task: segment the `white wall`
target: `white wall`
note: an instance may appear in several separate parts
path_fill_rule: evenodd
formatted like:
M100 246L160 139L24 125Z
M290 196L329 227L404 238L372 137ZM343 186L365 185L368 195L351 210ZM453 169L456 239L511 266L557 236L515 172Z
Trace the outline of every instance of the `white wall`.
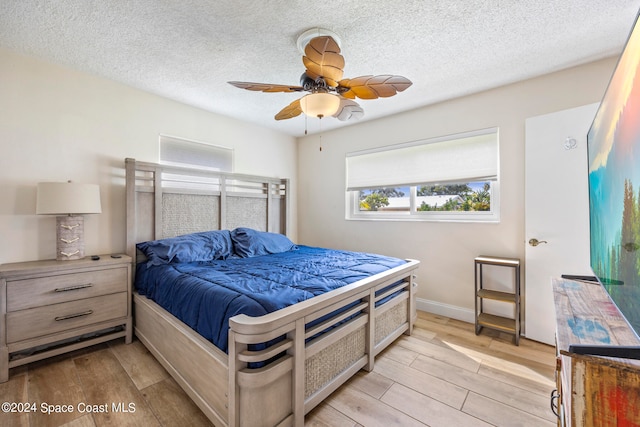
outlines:
M277 132L211 113L119 84L115 82L16 54L0 48L0 237L0 263L55 258L55 217L35 215L36 183L42 181L73 181L81 183L97 183L101 186L102 214L85 216L86 254L122 252L125 248L125 223L124 159L128 157L154 162L158 162L158 134L166 134L235 148L235 172L287 178L292 179L292 196L291 237L296 240L296 174L297 148L295 138Z
M19 55L0 48L0 237L0 263L55 257L55 220L51 217L35 215L35 186L38 181L72 181L101 184L103 213L85 218L87 254L124 251L125 227L123 161L125 157L157 162L157 140L160 133L234 147L237 172L292 178L292 211L290 227L292 240L305 244L375 252L421 260L419 297L422 308L468 319L473 309L473 258L481 253L524 258L524 126L525 118L600 101L616 62L613 58L389 117L322 134L323 151L318 151L318 134L297 140L273 131L191 107L107 80ZM345 152L496 126L500 128L501 162L501 224L345 221L344 160ZM366 113L367 103L385 100L362 101Z
M524 258L525 241L524 230L524 147L526 118L600 101L615 65L612 58L408 112L342 129L323 133L322 138L323 151L318 150L318 135L313 135L300 139L298 152L299 172L299 241L304 244L374 252L405 258L421 260L418 295L420 308L467 320L473 320L474 294L473 258L479 255L491 255ZM398 222L345 220L345 153L370 148L485 128L500 127L501 220L499 224L416 222ZM385 102L381 100L361 101L366 114L367 102Z

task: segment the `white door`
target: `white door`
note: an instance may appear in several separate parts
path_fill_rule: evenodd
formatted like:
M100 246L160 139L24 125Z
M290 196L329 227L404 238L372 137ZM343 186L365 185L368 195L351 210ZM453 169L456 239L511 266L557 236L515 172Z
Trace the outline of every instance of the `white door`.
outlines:
M597 109L598 103L526 119L525 170L525 231L526 247L525 256L524 333L527 338L554 345L555 321L555 311L550 278L564 274L581 275L592 275L589 264L588 167L586 136ZM536 246L530 239L536 239L541 242Z

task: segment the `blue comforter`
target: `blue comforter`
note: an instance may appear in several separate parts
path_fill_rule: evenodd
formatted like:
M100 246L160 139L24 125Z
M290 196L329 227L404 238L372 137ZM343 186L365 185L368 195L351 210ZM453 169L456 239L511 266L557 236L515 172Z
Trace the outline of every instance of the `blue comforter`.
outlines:
M260 316L338 288L403 264L404 260L378 255L302 246L295 250L269 255L213 261L156 265L139 264L136 273L136 289L142 295L147 296L222 350L227 352L229 318L239 314Z

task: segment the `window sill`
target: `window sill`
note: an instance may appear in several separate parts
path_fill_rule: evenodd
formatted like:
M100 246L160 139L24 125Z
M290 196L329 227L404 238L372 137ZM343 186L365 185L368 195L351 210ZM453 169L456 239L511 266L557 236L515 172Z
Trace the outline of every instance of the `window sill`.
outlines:
M393 221L416 222L445 222L468 223L491 223L496 224L500 223L499 214L494 212L486 213L477 213L471 214L467 213L461 214L446 213L438 214L408 214L404 215L379 213L363 213L348 215L344 218L347 220L364 221Z

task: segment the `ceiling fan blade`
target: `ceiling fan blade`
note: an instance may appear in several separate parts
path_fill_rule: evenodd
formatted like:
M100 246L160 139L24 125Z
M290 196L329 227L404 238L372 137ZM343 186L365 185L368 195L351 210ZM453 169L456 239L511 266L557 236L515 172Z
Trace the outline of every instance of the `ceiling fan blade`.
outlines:
M332 116L337 118L342 121L353 119L359 119L363 117L364 111L362 107L356 102L350 99L340 97L341 102L338 111Z
M290 104L284 108L278 113L274 116L276 120L283 120L292 118L302 114L302 110L300 104L300 99L297 99Z
M382 97L389 97L403 91L413 84L410 80L402 76L392 75L379 75L377 76L362 76L351 79L344 79L339 82L338 91L341 95L347 98L353 99L357 97L363 99L376 99Z
M304 91L304 88L300 86L292 86L273 84L246 82L231 81L227 83L239 88L253 91L272 92L293 92Z
M342 79L345 62L343 57L340 53L340 48L331 36L320 36L312 39L305 48L305 56L303 56L303 63L306 68L306 74L311 78L315 80L319 77L323 78L329 86L334 87L338 86L338 82Z

